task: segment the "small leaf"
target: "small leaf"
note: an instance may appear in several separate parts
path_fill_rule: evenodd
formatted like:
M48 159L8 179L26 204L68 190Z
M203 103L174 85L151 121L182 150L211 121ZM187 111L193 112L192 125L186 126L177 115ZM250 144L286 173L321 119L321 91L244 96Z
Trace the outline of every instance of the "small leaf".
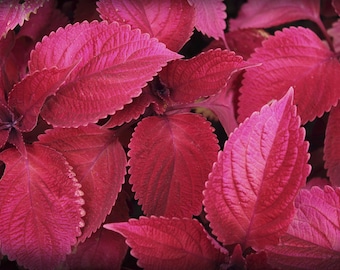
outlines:
M133 191L136 191L135 197L142 206L143 210L146 215L153 215L173 217L190 217L193 215L198 215L202 209L202 204L204 184L211 169L212 163L215 161L218 149L216 137L213 133L209 122L200 116L195 114L187 113L185 114L179 114L147 117L140 122L134 132L133 137L129 145L130 151L128 155L131 157L129 164L131 177L129 181L133 186Z
M310 20L315 22L319 22L320 6L320 0L301 0L297 1L293 0L263 0L259 1L253 0L248 0L247 3L243 4L239 13L236 19L230 19L230 30L233 31L242 28L268 28L274 26L299 20Z
M56 93L72 71L75 65L61 70L54 68L41 70L28 75L16 85L10 93L8 99L8 104L18 115L22 116L18 124L18 128L23 132L31 131L36 125L40 111L47 97Z
M226 27L226 23L225 21L227 17L226 11L226 7L223 1L219 0L208 1L198 0L188 0L189 3L194 6L195 10L195 28L205 34L209 37L213 37L215 39L220 39L225 40L224 34L224 30Z
M304 141L305 131L300 126L300 120L296 113L296 108L292 105L293 91L291 88L286 95L279 101L274 101L271 106L267 105L262 108L260 112L255 113L237 128L226 143L223 151L219 153L218 160L214 165L204 192L204 204L213 234L226 245L237 243L241 244L243 248L251 247L257 249L268 244L277 244L280 236L285 233L294 215L294 207L293 202L298 191L305 183L311 167L307 164L308 156L308 144Z
M65 159L61 154L47 147L37 144L27 145L27 156L26 160L15 148L7 149L0 154L0 158L5 164L6 168L0 183L0 231L1 253L6 254L10 260L15 260L21 265L30 269L45 269L47 265L52 268L57 266L71 250L71 245L76 244L76 238L80 233L80 227L83 222L81 218L83 199L79 196L83 193L79 190L80 186Z
M153 217L148 218L142 217L138 220L130 219L129 222L105 224L104 228L118 232L127 238L126 242L132 249L131 254L138 259L137 266L147 269L202 269L219 269L220 265L226 262L228 252L209 236L202 226L197 220L191 219L181 219L175 218L169 219L162 217Z
M31 13L35 13L39 7L43 6L45 2L44 0L37 0L33 1L29 0L21 4L16 1L0 1L0 39L7 35L9 30L12 30L18 25L22 26L25 20L28 20Z
M334 23L333 23L331 28L329 30L328 28L328 33L333 39L333 43L335 52L340 53L340 19L339 19ZM340 3L340 1L338 2ZM339 5L340 8L340 4Z
M84 207L86 214L84 217L85 226L83 229L83 234L79 237L79 241L82 242L100 227L100 226L110 212L115 202L123 184L126 171L126 155L124 150L120 144L113 131L103 129L98 126L91 124L86 127L72 128L68 129L56 128L47 131L46 135L39 136L39 142L56 150L64 155L72 167L75 173L84 193L83 197L86 203Z
M274 36L263 42L263 48L258 48L247 62L254 65L261 63L260 66L246 70L240 91L241 95L239 101L239 116L238 121L241 122L253 112L258 110L264 105L272 100L281 98L289 87L293 86L295 90L294 104L298 106L298 113L301 118L302 124L321 116L333 106L337 104L339 97L339 92L340 78L338 75L340 71L340 64L334 53L328 49L315 33L308 29L300 27L290 27L276 32Z
M116 23L99 22L95 21L90 23L86 22L67 25L64 29L60 28L57 32L43 39L42 43L38 43L31 55L31 60L29 64L30 73L55 66L62 69L74 64L74 60L80 62L56 95L47 100L42 110L41 114L44 119L55 126L75 127L97 121L123 108L125 104L131 103L132 98L139 96L147 82L152 80L153 76L169 61L179 58L181 56L165 48L164 44L160 43L155 39L150 39L149 35L140 33L138 29L132 31L128 25L120 26ZM58 50L55 49L55 44L58 44Z
M156 37L159 41L164 43L171 51L179 51L189 39L193 32L195 16L194 8L190 6L186 0L164 0L160 1L138 0L101 0L97 2L99 14L105 20L111 22L116 21L123 24L129 24L134 29L138 28L144 33L148 33L152 37Z
M216 49L204 52L193 58L184 60L185 59L180 59L170 62L160 73L160 79L170 90L169 102L178 103L186 103L194 101L198 98L215 94L225 86L233 73L241 68L243 61L242 57L238 56L233 52L225 50Z
M287 233L282 237L279 245L275 246L265 247L268 254L268 260L271 265L277 267L284 269L338 269L340 262L340 188L334 189L329 186L325 186L324 189L318 187L314 187L310 190L302 189L296 199L295 204L297 210L294 218L288 229Z

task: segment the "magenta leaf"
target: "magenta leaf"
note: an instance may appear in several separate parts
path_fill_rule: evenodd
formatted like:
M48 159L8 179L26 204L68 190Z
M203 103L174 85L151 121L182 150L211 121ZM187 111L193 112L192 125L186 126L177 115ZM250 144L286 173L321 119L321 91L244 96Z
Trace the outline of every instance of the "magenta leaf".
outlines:
M169 61L179 58L181 56L165 48L164 44L160 43L155 39L150 39L148 34L141 34L139 30L131 30L128 25L120 26L116 23L99 22L95 21L90 23L86 22L79 24L69 25L43 39L42 43L38 43L31 55L31 60L29 64L30 73L55 66L61 69L68 67L78 61L78 65L55 96L49 98L43 108L41 114L44 119L55 126L75 127L93 122L105 117L109 114L113 114L118 110L122 109L125 104L131 103L132 98L139 96L147 82L152 80L153 76ZM58 44L58 50L55 49L55 44Z
M118 232L127 238L126 242L132 249L131 254L138 259L137 266L147 269L220 269L218 267L227 262L228 252L209 236L200 223L193 219L182 219L174 218L170 219L162 217L142 217L138 220L130 218L129 222L105 224L104 228Z
M242 28L267 28L294 21L301 20L310 20L319 23L320 21L319 17L320 11L320 0L301 0L297 1L293 0L278 0L274 1L270 0L248 0L241 8L237 18L230 20L230 30L233 31Z
M18 128L23 132L31 131L36 125L40 111L47 97L56 93L60 87L65 81L74 68L74 64L73 66L60 70L56 68L46 69L29 74L24 79L14 86L13 90L9 93L8 102L9 106L19 115L22 116L18 124Z
M340 105L333 107L329 115L326 131L325 137L324 148L324 153L325 167L328 171L326 172L330 179L330 182L335 186L340 186L340 143L338 139L340 135L339 133L340 109Z
M194 6L195 10L195 28L208 36L217 39L222 38L220 39L225 40L224 34L224 30L226 27L226 23L225 21L227 17L225 4L220 0L207 1L197 0L188 0L189 3Z
M294 103L298 108L298 113L301 118L302 124L312 120L316 117L322 116L325 111L329 111L331 107L337 104L339 96L339 92L336 86L340 84L340 78L338 75L340 71L340 64L333 52L331 52L315 33L308 29L300 27L291 27L282 31L277 31L274 36L263 42L263 47L257 49L248 61L249 65L262 63L258 67L247 69L244 76L243 85L240 90L241 94L239 101L239 116L238 121L241 122L253 112L258 110L264 105L272 100L281 98L289 87L293 86L295 90Z
M0 158L5 164L6 168L0 183L0 231L1 253L7 255L10 260L15 260L21 265L30 269L43 269L47 266L54 268L60 263L71 250L71 245L76 244L76 238L80 233L80 228L83 223L81 216L83 212L80 186L65 159L61 154L50 148L37 144L27 145L27 158L25 158L14 148L7 149L0 154Z
M96 125L92 124L86 127L72 128L68 129L58 128L48 130L45 135L38 136L40 143L48 146L63 154L72 167L80 184L82 185L83 197L86 203L84 207L86 214L84 217L85 226L83 229L83 234L78 238L81 243L94 232L97 230L111 210L121 189L126 171L126 155L114 132L109 130L103 129Z
M10 109L5 105L1 103L0 104L0 148L2 148L6 143L8 139L12 124L14 120L14 116Z
M224 150L220 153L211 173L204 192L204 204L212 231L223 244L227 245L237 243L241 244L243 248L251 247L257 249L269 244L277 244L280 236L285 233L294 215L294 207L293 202L298 191L305 183L311 167L307 163L309 156L307 152L308 148L308 143L304 141L305 131L300 125L300 120L296 113L296 107L292 105L293 92L291 88L286 95L279 101L274 101L271 106L267 105L262 108L260 112L256 112L232 133L225 145Z
M24 1L21 5L18 0L16 1L0 1L0 39L6 36L9 30L12 30L18 25L22 26L25 20L28 20L31 13L35 13L39 7L40 7L46 2L43 0L37 0L33 1L33 0Z
M145 214L149 215L185 217L190 217L193 215L198 215L202 209L202 204L204 184L211 169L212 164L216 159L218 148L216 137L213 133L209 122L200 116L195 114L188 113L180 114L148 117L143 119L136 128L129 146L130 150L129 155L131 158L129 162L131 177L129 181L133 185L133 189L136 193L135 198L139 200Z
M297 210L294 218L288 229L287 233L282 237L279 245L275 246L265 247L268 254L268 260L271 265L283 269L338 269L340 262L340 188L334 189L329 186L325 186L324 189L318 187L314 187L310 190L302 189L296 199L295 204Z
M180 59L170 62L160 73L160 79L165 86L170 89L170 93L169 102L174 103L186 103L194 101L198 98L215 94L225 86L233 73L240 69L243 63L242 57L238 56L233 52L225 50L216 49L204 52L193 58L189 59Z
M138 0L99 0L97 4L100 15L103 19L111 22L116 21L123 24L127 24L131 25L133 29L138 28L144 33L148 33L152 37L156 37L159 41L164 43L171 51L179 51L188 40L192 34L194 29L195 15L194 8L190 6L186 0L164 0L160 1Z

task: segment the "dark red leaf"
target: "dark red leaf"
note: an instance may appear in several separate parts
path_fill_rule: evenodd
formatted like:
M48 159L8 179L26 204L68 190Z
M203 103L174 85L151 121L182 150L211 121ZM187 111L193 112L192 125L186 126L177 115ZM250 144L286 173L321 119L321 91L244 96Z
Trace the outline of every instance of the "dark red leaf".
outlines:
M194 29L195 15L194 8L190 6L186 0L164 0L160 1L138 0L99 0L97 4L100 15L103 19L111 22L116 21L123 24L129 24L134 29L138 28L144 33L148 33L151 37L155 37L161 42L165 43L168 49L178 52L188 40L192 34Z
M1 253L6 254L10 260L15 260L21 265L30 269L45 269L47 265L52 268L57 266L71 250L71 245L76 244L76 238L80 233L80 228L83 224L81 217L84 213L81 207L84 202L81 196L80 186L65 159L61 154L45 146L34 144L27 146L27 158L23 157L16 149L11 148L1 152L0 158L5 164L5 171L0 183L0 231Z
M304 189L301 190L295 201L295 205L297 209L295 216L286 233L281 239L279 245L265 247L268 254L268 260L270 264L281 269L338 269L340 262L340 188L333 189L329 186L325 186L324 189L318 187L314 187L310 190Z
M169 219L161 217L153 217L148 218L142 217L138 220L130 219L129 222L105 224L104 228L118 232L127 238L126 242L132 249L131 254L138 259L137 265L146 269L198 269L219 269L219 267L227 262L227 250L220 246L214 239L209 236L200 223L193 219L181 219L175 218Z
M129 155L131 158L129 162L131 177L129 181L133 186L133 190L136 198L142 206L144 213L148 215L187 217L194 215L198 215L202 209L202 204L204 184L211 169L212 164L216 159L218 148L216 136L212 133L212 129L209 122L200 116L195 114L185 113L187 114L179 114L148 117L143 119L136 128L129 146L130 150Z
M68 25L65 29L61 29L47 37L43 39L42 43L38 43L31 55L31 60L29 64L30 73L55 66L62 69L78 63L75 69L55 96L49 98L43 108L41 114L44 119L55 126L75 127L93 122L105 117L109 114L113 114L118 110L122 109L125 104L131 103L132 98L139 96L147 82L152 80L153 76L169 61L179 58L181 56L169 50L155 39L150 39L148 34L141 34L139 30L131 30L128 25L120 26L116 23L99 22L95 21L89 23L85 21L80 24ZM58 44L57 50L55 44Z
M56 128L47 131L45 135L38 136L41 143L48 146L63 154L73 169L84 193L83 197L86 203L84 207L86 214L84 218L85 226L83 229L83 234L79 237L79 241L82 242L100 227L100 226L110 212L115 202L123 184L126 171L126 155L124 150L120 144L113 131L102 129L98 125L91 124L86 127L72 128L68 129Z
M321 41L315 33L308 29L300 27L290 27L276 32L274 36L263 42L263 47L257 49L247 63L255 65L261 63L258 67L250 68L246 70L240 91L241 93L239 105L239 122L241 122L253 112L258 110L264 105L272 100L281 98L286 92L289 87L293 86L295 90L294 102L298 108L298 113L301 117L303 124L323 115L324 111L329 111L331 107L337 104L339 98L340 72L340 64L334 53L328 49L326 45Z
M238 243L242 245L243 249L250 247L257 249L269 244L277 244L280 236L285 233L294 215L294 199L299 190L306 182L306 178L310 171L310 167L307 163L309 157L308 151L308 144L304 141L305 131L300 125L300 119L296 114L296 107L292 105L293 92L291 88L286 95L279 101L274 101L271 106L267 105L262 108L260 112L256 112L232 133L225 145L224 150L220 153L211 173L204 192L204 204L213 234L226 245Z

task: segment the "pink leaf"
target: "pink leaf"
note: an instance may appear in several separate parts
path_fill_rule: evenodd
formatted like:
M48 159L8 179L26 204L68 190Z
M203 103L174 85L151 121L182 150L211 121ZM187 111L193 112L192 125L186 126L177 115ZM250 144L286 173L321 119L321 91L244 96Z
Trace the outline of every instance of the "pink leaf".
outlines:
M133 185L133 189L136 193L135 196L143 207L143 211L148 215L187 217L194 215L198 215L202 209L202 204L204 184L207 178L212 165L216 158L218 147L216 138L209 123L199 115L187 113L181 114L148 117L143 119L136 128L129 146L130 150L129 155L131 158L129 162L131 177L129 181Z
M132 249L131 254L138 259L137 265L146 269L219 269L220 265L225 263L228 254L227 250L220 246L214 239L209 236L200 223L193 219L186 219L155 217L148 218L142 217L138 220L130 219L129 222L105 224L104 228L118 232L127 238L126 242Z
M226 21L227 15L225 11L226 7L223 1L219 0L208 1L202 0L188 0L189 3L194 6L195 10L195 28L199 31L206 35L215 39L219 39L220 38L225 41L224 32L225 27L226 29Z
M322 116L325 111L329 111L331 107L337 104L339 96L339 92L336 87L340 84L340 78L338 75L340 71L340 64L335 54L328 49L315 33L308 29L300 27L291 27L291 28L276 32L274 37L270 37L267 41L263 42L263 47L256 50L248 61L249 65L262 63L260 66L246 70L242 84L239 106L239 122L241 122L253 112L258 110L264 105L272 100L281 98L289 87L293 86L295 90L294 102L298 108L298 113L301 117L302 124L312 120L316 117Z
M233 52L225 50L216 49L204 52L193 58L184 60L180 59L170 62L160 73L160 79L170 90L169 102L174 103L186 103L191 102L201 97L215 94L225 86L233 73L238 70L239 70L243 63L242 57L238 56Z
M325 167L328 171L326 172L330 179L330 182L335 186L340 186L340 143L338 139L340 135L339 132L340 110L340 105L332 108L328 119L325 137L324 148L324 153Z
M79 189L79 185L64 157L56 151L42 145L34 144L26 146L28 155L26 159L16 150L12 148L2 152L0 158L6 165L5 171L0 183L0 231L1 253L8 255L10 260L16 260L19 264L31 269L45 269L47 265L52 268L57 266L71 250L71 245L76 244L76 238L80 233L79 227L83 225L81 220L83 199L79 196L83 193Z
M6 0L0 2L0 39L5 36L9 30L12 30L18 25L22 26L25 20L28 20L31 13L35 13L39 7L43 5L45 1L43 0L34 0L36 1L30 0L26 1L20 5L19 1L12 1Z
M338 269L340 262L340 188L335 190L329 186L325 186L323 190L318 187L314 187L310 190L302 189L296 199L295 204L297 210L294 218L288 229L287 233L282 237L279 245L267 247L268 259L271 265L285 269Z
M164 45L154 39L150 39L147 34L141 34L139 30L131 30L129 26L120 26L116 23L99 22L94 21L90 23L84 22L80 24L68 25L65 29L61 29L47 37L43 39L42 43L38 43L31 55L30 68L30 73L55 66L61 69L65 68L79 61L78 65L55 96L48 99L43 108L41 114L46 120L55 126L70 126L74 127L96 121L123 108L124 105L130 103L134 97L139 96L147 82L152 79L166 62L180 57L181 56L166 49ZM59 44L57 50L55 44Z
M334 22L332 26L328 31L329 35L332 36L333 40L334 48L335 52L340 53L340 19L338 19L335 23ZM340 4L339 5L340 7Z
M259 248L271 243L276 245L280 236L285 233L294 215L294 209L293 202L298 191L305 183L311 167L307 164L308 156L308 144L304 141L305 131L300 125L300 120L296 113L296 107L292 106L293 92L291 88L286 95L279 101L274 101L271 106L267 105L262 108L260 112L256 112L232 133L225 145L224 151L219 154L218 160L214 165L204 192L204 203L210 225L218 240L227 245L236 243L240 243L244 249L248 247Z
M68 269L121 269L120 267L129 247L125 243L125 238L121 235L117 233L113 233L101 227L89 238L83 243L79 243L74 249L73 253L67 256L66 264ZM105 220L106 223L113 222L123 222L128 220L129 216L129 209L126 202L126 193L120 193L116 203L112 210L111 214Z
M194 14L194 8L190 6L186 0L152 0L101 0L97 2L99 14L103 19L111 22L116 21L125 24L130 24L133 29L138 28L144 33L148 33L151 37L155 37L161 42L165 43L168 48L173 51L179 51L189 39L193 32L195 15Z
M22 116L18 125L19 129L24 132L31 131L36 125L40 111L47 97L56 93L72 71L75 65L61 70L56 68L46 69L27 75L24 79L14 86L13 90L9 93L8 102L9 106L19 115Z
M98 126L92 124L86 127L74 128L67 129L57 128L47 131L46 135L39 136L40 143L48 146L63 154L72 167L80 184L82 185L83 197L86 203L84 207L86 214L84 218L85 226L83 229L83 234L79 237L79 241L83 241L98 229L109 213L116 200L121 187L124 182L124 178L126 171L126 155L124 150L115 136L113 131L102 129Z
M242 28L267 28L294 21L301 20L310 20L315 22L319 22L320 6L320 0L301 0L297 1L293 0L278 0L274 1L270 0L248 0L246 4L243 5L236 19L230 19L230 30L233 31Z

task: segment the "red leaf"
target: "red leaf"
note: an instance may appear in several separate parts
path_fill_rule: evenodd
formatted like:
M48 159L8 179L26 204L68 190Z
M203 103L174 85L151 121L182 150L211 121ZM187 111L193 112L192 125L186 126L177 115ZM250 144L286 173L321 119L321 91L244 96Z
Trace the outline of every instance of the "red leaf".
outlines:
M289 87L293 86L295 90L295 95L294 102L298 108L298 113L301 117L302 124L312 120L316 117L320 117L325 111L329 111L331 107L337 104L339 96L338 85L340 85L340 78L338 75L340 71L340 64L334 53L330 51L314 32L308 29L300 27L292 27L281 31L277 31L274 36L263 42L263 47L256 50L249 60L249 65L261 63L260 66L246 70L242 84L239 106L239 122L241 122L253 112L258 110L264 105L273 99L277 99L281 98Z
M274 1L270 0L248 0L246 4L243 4L239 13L236 19L230 19L230 29L231 31L242 28L267 28L294 21L301 20L310 20L319 23L320 21L319 17L320 11L320 0L301 0L297 1L293 0L278 0Z
M12 124L14 120L14 116L13 114L8 107L1 103L0 104L0 122L1 126L0 133L0 148L2 148L6 143L9 136L9 133L11 129Z
M216 49L204 52L193 58L184 60L185 59L180 59L170 62L160 73L160 79L170 90L170 94L169 101L175 103L186 103L194 101L201 97L216 94L224 86L225 86L233 73L240 69L243 62L242 57L238 56L233 52L225 50Z
M199 31L206 35L215 39L219 39L220 38L225 41L224 32L225 27L226 29L226 21L227 15L225 11L226 7L222 0L205 1L201 0L188 0L189 3L194 6L195 10L195 28Z
M110 22L116 21L123 24L127 23L134 29L138 28L144 33L148 33L151 37L155 37L161 42L165 43L168 48L173 51L179 51L189 39L193 32L194 26L194 9L190 6L186 0L164 0L160 1L140 0L101 0L97 2L99 14L104 20L108 20Z
M286 95L279 101L274 101L271 106L267 105L262 108L260 112L255 113L235 130L231 135L226 143L224 150L219 155L218 160L214 165L204 192L204 203L210 225L214 233L220 241L227 245L236 243L240 243L244 249L248 247L259 248L269 244L276 244L280 236L285 233L294 215L294 209L293 202L298 191L305 183L311 167L307 164L308 156L308 143L304 142L305 130L300 127L300 120L296 113L296 107L292 106L293 92L291 88Z
M332 5L334 8L337 14L340 16L340 1L338 0L332 0Z
M211 169L212 164L216 159L218 148L216 137L212 132L212 129L209 123L199 115L187 113L188 114L180 114L148 117L143 119L136 128L129 146L130 150L129 155L131 158L129 162L131 178L128 180L133 185L133 189L136 193L135 196L143 207L143 211L148 215L187 217L194 215L198 215L202 209L202 204L204 184Z
M38 71L26 76L22 81L15 85L8 98L8 104L16 113L22 117L18 124L19 129L23 132L31 131L36 125L40 111L47 97L56 93L75 67L73 66L60 70L56 68L46 69Z
M90 23L86 22L79 24L69 25L64 29L59 28L57 32L52 34L37 45L35 51L31 53L30 72L56 66L61 70L79 61L79 63L68 79L55 96L48 99L43 108L41 114L46 120L55 126L70 126L74 127L96 121L123 108L125 104L131 103L132 98L139 96L147 81L151 80L166 62L180 57L180 55L170 51L155 39L150 39L147 34L141 34L139 30L131 30L129 26L120 26L116 23L99 22L95 21ZM55 44L59 44L56 51Z
M75 11L74 12L74 21L79 22L81 22L85 20L90 21L96 20L100 20L100 18L99 14L97 10L97 4L96 6L97 0L83 0L77 2Z
M325 186L323 190L318 187L314 187L310 190L304 189L301 190L295 201L295 205L297 209L295 216L286 234L282 237L279 245L265 248L268 254L268 260L271 265L285 269L338 269L340 262L340 188L335 190L329 186Z
M83 243L78 244L74 249L73 253L67 256L66 264L68 269L76 270L77 269L121 269L120 267L129 247L125 243L125 238L117 233L113 233L101 227L89 238ZM112 210L111 214L107 218L105 222L120 222L127 221L129 217L129 210L126 201L126 193L120 193L116 203Z
M138 220L130 219L129 222L119 223L105 224L104 228L118 232L127 238L126 242L132 249L131 254L138 259L137 266L147 269L219 269L220 265L225 263L228 254L227 250L220 246L214 239L209 236L200 223L193 219L181 219L175 218L169 219L161 217L153 217L150 218L142 217Z
M39 7L40 7L46 2L43 0L34 0L36 1L28 0L21 4L17 3L20 1L11 1L1 1L0 4L0 39L6 36L7 32L14 29L18 25L22 26L25 20L28 20L31 13L35 13Z
M335 186L340 186L340 143L338 139L340 134L339 133L340 109L339 105L332 108L328 119L325 137L324 148L324 152L325 168L328 169L327 174L330 178L330 182Z
M76 244L76 238L81 233L79 228L83 223L81 216L83 211L81 207L83 200L80 196L82 193L71 169L62 155L51 149L41 145L27 145L27 160L14 148L8 149L0 154L0 159L4 161L6 166L4 174L0 182L0 231L1 253L8 255L10 260L15 260L21 265L30 269L44 269L48 266L54 268L60 263L71 250L71 245Z
M67 129L57 128L47 131L46 135L39 136L40 143L48 146L63 154L72 167L81 186L84 194L86 216L84 216L85 227L83 229L83 233L79 238L80 243L97 230L111 210L121 189L126 171L126 155L124 150L115 136L113 131L103 129L93 124L86 127L74 128Z

